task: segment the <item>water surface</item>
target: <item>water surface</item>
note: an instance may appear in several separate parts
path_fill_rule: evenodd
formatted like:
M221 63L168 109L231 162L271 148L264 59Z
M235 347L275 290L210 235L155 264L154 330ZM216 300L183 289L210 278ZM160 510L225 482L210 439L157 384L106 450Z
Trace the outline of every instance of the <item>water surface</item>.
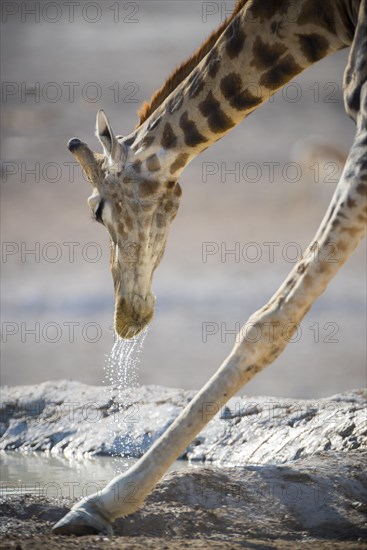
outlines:
M129 458L101 457L99 456L83 460L73 459L69 460L61 456L57 457L48 455L44 453L34 453L26 454L14 452L0 452L1 475L0 494L3 497L14 494L30 494L41 497L56 498L64 497L75 498L80 498L99 491L120 471L125 471L137 461L137 459ZM202 467L200 464L191 465L186 461L175 461L168 471Z

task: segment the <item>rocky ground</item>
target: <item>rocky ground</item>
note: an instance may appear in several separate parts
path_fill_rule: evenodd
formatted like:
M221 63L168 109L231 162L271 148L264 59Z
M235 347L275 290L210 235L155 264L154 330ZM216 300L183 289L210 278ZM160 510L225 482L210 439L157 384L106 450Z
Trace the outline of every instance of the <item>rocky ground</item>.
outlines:
M72 503L72 499L24 494L4 494L1 500L1 548L28 549L44 548L50 549L73 548L83 549L116 548L282 548L362 548L367 539L366 518L366 482L365 473L367 458L365 411L365 391L357 390L327 399L308 401L275 400L271 398L235 398L215 417L186 451L185 457L211 463L211 467L169 473L157 486L140 511L114 523L114 536L110 539L95 535L79 539L56 536L51 533L51 526L66 513ZM97 387L72 382L60 381L40 385L3 388L1 449L24 451L47 451L56 455L75 455L108 454L114 441L122 446L128 435L136 450L144 451L172 421L191 398L193 392L157 387L141 387L137 396L139 408L121 409L120 404ZM117 412L130 419L130 423L121 423L118 435L112 441L108 421ZM131 421L133 412L137 415L135 425ZM93 412L95 423L90 424Z
M4 387L2 391L2 422L0 450L45 451L57 456L62 454L67 457L120 454L127 449L132 457L139 458L168 427L193 397L196 392L157 386L144 386L134 389L134 401L121 402L118 388L86 385L73 381L62 380L47 382L32 386ZM225 408L218 410L214 418L194 440L185 452L182 458L219 465L232 466L284 463L325 451L349 451L366 449L366 390L354 390L323 399L311 400L299 400L269 397L235 397L229 400ZM205 403L203 414L209 414L217 405L213 403Z

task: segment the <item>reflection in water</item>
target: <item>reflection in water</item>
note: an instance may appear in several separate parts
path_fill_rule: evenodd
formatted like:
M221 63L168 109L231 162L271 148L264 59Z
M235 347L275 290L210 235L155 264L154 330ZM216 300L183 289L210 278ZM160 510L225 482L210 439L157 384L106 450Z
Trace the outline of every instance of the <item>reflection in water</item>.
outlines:
M0 452L1 474L0 495L5 496L11 494L32 494L39 497L58 498L63 497L80 498L102 490L105 485L116 475L116 459L109 457L96 457L81 461L75 459L69 460L63 457L48 456L44 453L23 454L15 452ZM192 466L185 461L176 461L169 470L185 469L202 466L198 465ZM120 470L126 471L137 459L124 458Z

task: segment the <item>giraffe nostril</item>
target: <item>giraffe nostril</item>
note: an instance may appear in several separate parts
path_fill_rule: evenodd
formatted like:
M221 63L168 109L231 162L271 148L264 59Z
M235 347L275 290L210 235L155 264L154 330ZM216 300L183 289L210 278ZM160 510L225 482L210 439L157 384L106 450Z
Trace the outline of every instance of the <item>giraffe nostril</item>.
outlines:
M78 138L74 138L70 139L67 145L69 151L72 151L79 147L82 143Z

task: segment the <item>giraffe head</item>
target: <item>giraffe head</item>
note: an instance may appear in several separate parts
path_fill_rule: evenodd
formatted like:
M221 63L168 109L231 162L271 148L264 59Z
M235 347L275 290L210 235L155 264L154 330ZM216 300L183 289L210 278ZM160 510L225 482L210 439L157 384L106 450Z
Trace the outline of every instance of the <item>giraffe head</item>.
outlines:
M68 142L68 148L79 163L92 187L92 193L88 200L94 219L104 225L110 235L110 264L115 290L115 307L114 326L118 335L125 338L131 338L138 334L151 320L154 314L155 298L151 289L153 272L160 262L164 253L169 227L177 212L181 190L177 181L164 177L164 173L157 171L147 172L142 169L142 163L136 150L131 147L131 139L115 136L104 112L100 110L97 115L97 123L96 134L103 147L103 154L93 152L87 145L75 137Z

